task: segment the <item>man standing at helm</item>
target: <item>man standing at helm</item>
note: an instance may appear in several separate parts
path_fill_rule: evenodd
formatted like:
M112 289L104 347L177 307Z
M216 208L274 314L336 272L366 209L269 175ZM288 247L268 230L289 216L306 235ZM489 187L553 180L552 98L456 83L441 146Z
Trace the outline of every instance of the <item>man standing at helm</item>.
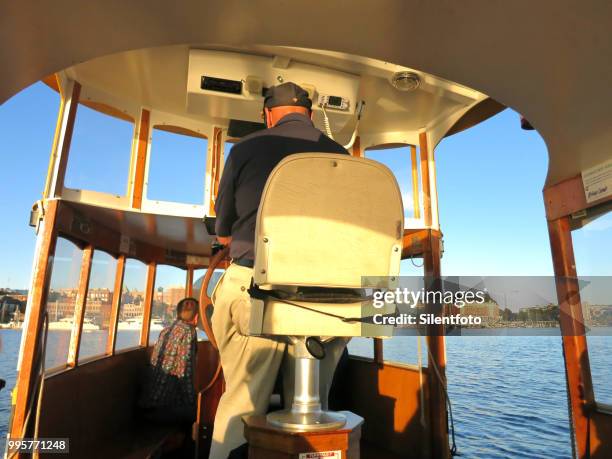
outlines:
M223 172L215 205L217 238L222 245L229 245L232 262L220 280L213 295L214 312L212 318L212 328L219 347L221 362L226 383L226 390L222 397L216 414L210 459L225 459L232 450L245 443L241 418L246 415L266 413L274 385L285 351L286 343L272 339L247 335L249 318L248 309L250 302L248 292L253 273L255 230L257 211L265 183L275 166L285 157L295 153L316 152L349 154L344 148L317 129L312 122L312 102L305 90L289 82L269 89L264 100L264 118L267 129L249 135L233 146ZM321 400L325 409L334 369L347 341L338 340L327 345L327 357L321 364ZM293 380L284 382L286 398L292 393Z

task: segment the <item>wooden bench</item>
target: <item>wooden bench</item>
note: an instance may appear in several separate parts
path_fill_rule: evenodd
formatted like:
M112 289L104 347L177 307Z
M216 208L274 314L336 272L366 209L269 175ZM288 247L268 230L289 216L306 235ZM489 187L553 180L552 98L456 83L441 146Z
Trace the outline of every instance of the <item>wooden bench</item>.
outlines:
M112 357L101 358L81 365L73 369L63 371L46 378L39 426L39 437L55 438L66 437L70 439L70 457L91 457L144 458L152 456L178 430L174 427L148 424L138 419L136 406L142 379L148 359L148 349L141 348L119 353Z

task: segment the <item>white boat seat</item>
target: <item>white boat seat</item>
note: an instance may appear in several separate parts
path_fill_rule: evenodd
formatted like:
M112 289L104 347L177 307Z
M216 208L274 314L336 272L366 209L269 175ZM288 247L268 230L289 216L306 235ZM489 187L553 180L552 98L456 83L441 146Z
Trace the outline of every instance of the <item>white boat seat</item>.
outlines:
M403 206L399 187L393 174L386 166L371 160L336 154L316 153L304 153L287 156L272 172L263 191L257 218L254 272L254 285L260 294L252 294L250 333L260 335L319 336L391 336L392 327L375 325L369 320L374 314L392 312L388 309L374 309L363 287L363 276L377 276L387 288L388 279L399 276L403 231Z
M249 293L251 297L250 333L257 335L286 335L294 347L295 368L294 399L290 409L268 413L267 420L273 425L290 430L315 430L340 428L347 421L343 414L322 410L319 393L319 360L325 357L324 347L315 337L392 336L392 327L373 324L373 314L390 312L392 305L385 310L375 309L364 287L363 276L376 276L381 286L388 287L399 277L403 231L403 206L398 185L391 171L381 164L370 160L337 154L304 153L289 156L282 160L272 172L263 191L256 222L254 275Z

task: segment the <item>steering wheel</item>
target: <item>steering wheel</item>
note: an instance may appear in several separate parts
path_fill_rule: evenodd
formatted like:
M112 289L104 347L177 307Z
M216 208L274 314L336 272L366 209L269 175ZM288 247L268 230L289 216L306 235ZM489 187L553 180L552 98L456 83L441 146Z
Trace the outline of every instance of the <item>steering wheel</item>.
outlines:
M207 294L209 283L216 268L228 257L229 251L229 246L225 246L214 255L211 259L203 280L200 291L199 304L199 313L202 325L207 336L213 347L218 350L218 346L208 318L207 312L209 308L213 308L212 300Z

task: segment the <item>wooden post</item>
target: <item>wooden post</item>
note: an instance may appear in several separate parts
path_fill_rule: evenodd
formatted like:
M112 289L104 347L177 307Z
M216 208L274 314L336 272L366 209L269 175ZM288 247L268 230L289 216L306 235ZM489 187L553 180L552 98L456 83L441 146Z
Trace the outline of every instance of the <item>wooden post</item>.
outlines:
M155 291L156 263L149 263L147 273L147 281L146 288L143 311L143 318L140 339L140 346L147 347L149 343L150 324L152 312L152 307Z
M429 366L430 370L428 381L429 385L429 406L431 433L431 449L433 458L449 458L447 412L444 390L446 385L445 368L445 353L444 326L432 324L427 326L427 341L430 354ZM428 236L429 240L423 255L424 272L427 289L435 291L441 289L441 261L440 240L431 232L432 216L432 202L431 198L432 188L430 178L430 153L433 161L433 153L428 150L427 136L425 132L419 134L422 185L424 200L424 213L425 225L429 227ZM443 314L441 304L429 304L427 313L438 316ZM437 372L432 368L435 364Z
M357 136L354 143L352 147L351 155L355 157L363 157L363 153L361 149L360 141L360 137L358 136Z
M581 302L572 242L570 224L570 217L565 216L548 222L548 226L556 285L557 294L560 310L560 325L562 336L562 341L571 410L574 426L577 453L579 458L585 458L590 457L589 432L589 415L594 406L594 396Z
M74 367L77 365L80 348L80 344L84 317L86 308L88 287L90 277L93 254L94 250L92 246L88 246L83 250L81 268L73 318L73 324L68 352L68 358L67 363L68 367Z
M138 138L136 149L136 157L134 169L134 176L132 189L131 206L135 209L142 209L143 194L145 177L148 144L150 133L150 111L142 108L141 112L141 116L139 121Z
M48 198L59 197L62 193L72 137L78 106L81 88L80 84L75 81L71 82L72 87L69 91L70 97L62 97L56 127L46 182L43 197Z
M420 213L419 190L418 176L417 161L417 154L415 145L410 145L411 159L412 182L414 218L420 219Z
M186 273L186 277L185 296L188 297L192 297L193 293L193 281L194 271L193 267L188 267Z
M315 458L330 457L330 451L336 451L340 453L334 457L341 457L345 459L360 459L360 451L361 428L364 421L360 416L348 411L340 412L346 416L346 425L336 429L317 431L292 431L275 427L267 421L265 415L249 415L242 418L245 427L244 434L248 444L248 459L297 459L304 456Z
M210 200L209 204L210 210L209 214L212 216L216 215L214 208L219 186L221 171L221 152L222 130L220 127L215 127L213 130L212 162L211 171L211 185Z
M35 384L38 370L37 366L39 358L41 331L47 300L48 291L57 236L55 228L58 211L58 201L53 200L44 202L45 210L44 217L40 225L36 243L32 280L23 329L21 347L18 366L19 370L17 377L13 396L14 404L10 428L10 436L14 438L21 438L27 434L25 420Z
M44 199L48 198L50 194L51 184L53 181L55 166L56 161L59 155L60 136L63 130L66 107L66 99L63 93L60 91L60 102L54 135L49 162L45 184L43 192L43 197ZM58 80L58 89L61 87Z
M382 366L384 362L384 355L383 340L380 338L374 338L373 340L374 352L374 362L377 364Z
M429 169L429 153L428 149L427 136L425 132L419 134L421 176L423 195L423 205L425 224L429 228L432 223L431 188Z
M106 351L106 355L114 355L115 351L116 343L117 330L120 313L124 275L126 259L125 255L120 255L117 261L111 310L111 314L109 320L109 328Z

